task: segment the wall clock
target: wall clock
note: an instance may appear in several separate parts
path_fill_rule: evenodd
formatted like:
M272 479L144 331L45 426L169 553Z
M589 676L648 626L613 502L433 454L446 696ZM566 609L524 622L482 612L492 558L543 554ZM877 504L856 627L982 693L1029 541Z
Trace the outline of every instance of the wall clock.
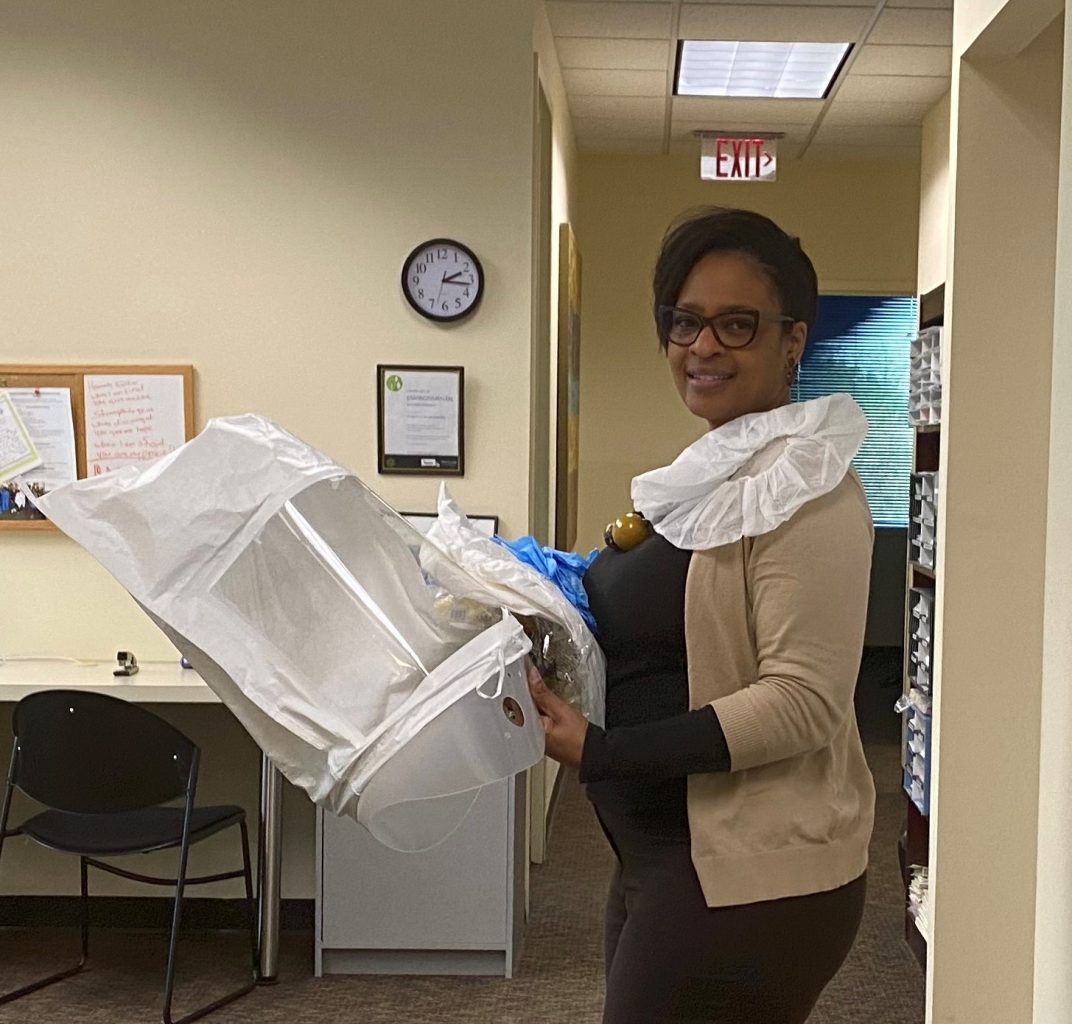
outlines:
M415 311L432 321L445 322L458 320L472 313L481 301L484 283L482 267L476 255L465 245L449 239L439 238L425 242L413 249L403 264L401 283L404 295Z

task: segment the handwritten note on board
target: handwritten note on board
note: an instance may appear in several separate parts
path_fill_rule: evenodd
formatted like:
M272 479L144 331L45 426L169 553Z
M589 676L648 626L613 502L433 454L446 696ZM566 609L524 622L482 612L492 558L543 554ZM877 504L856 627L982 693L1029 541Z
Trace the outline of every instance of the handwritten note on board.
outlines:
M180 447L186 442L184 380L181 375L156 375L86 375L84 379L86 467L88 477L95 477L128 464L151 461Z

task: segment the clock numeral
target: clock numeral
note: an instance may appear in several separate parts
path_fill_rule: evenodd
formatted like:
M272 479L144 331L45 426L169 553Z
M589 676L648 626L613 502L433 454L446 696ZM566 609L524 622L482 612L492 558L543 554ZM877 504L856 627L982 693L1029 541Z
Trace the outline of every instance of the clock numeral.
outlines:
M423 300L425 298L425 294L423 289L418 289L418 298L419 300Z
M449 307L447 302L443 301L441 304L441 311L446 312L448 311Z
M433 298L428 300L430 309L434 309L435 302L435 298Z
M415 286L419 285L420 281L420 277L416 274L414 274L411 279L412 284Z
M470 292L468 287L466 287L463 292L464 297L469 298L470 296Z
M462 303L460 298L456 298L455 301L455 308L460 308Z
M463 271L468 272L470 269L470 263L469 261L465 261L463 265Z
M415 269L417 274L423 274L427 272L428 268L428 264L423 262L418 262Z
M448 256L448 249L444 248L439 249L437 254L438 258L442 260L446 260Z

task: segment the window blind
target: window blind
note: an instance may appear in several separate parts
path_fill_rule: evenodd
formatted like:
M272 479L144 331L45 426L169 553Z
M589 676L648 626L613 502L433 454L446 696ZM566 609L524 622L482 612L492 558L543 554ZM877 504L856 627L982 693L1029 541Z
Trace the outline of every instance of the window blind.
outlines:
M870 427L867 439L853 463L866 491L875 527L906 528L909 514L909 489L914 435L908 419L909 364L910 342L918 327L918 305L916 297L873 297L821 295L816 322L813 326L793 391L793 401L805 401L840 392L850 393L865 411Z

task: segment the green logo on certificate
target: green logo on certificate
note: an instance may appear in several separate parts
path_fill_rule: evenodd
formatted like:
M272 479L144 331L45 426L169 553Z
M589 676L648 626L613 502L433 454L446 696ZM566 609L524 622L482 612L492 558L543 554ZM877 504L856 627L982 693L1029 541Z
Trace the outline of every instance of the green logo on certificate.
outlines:
M389 391L394 392L400 391L403 385L401 377L397 375L391 375L386 380L386 387Z

